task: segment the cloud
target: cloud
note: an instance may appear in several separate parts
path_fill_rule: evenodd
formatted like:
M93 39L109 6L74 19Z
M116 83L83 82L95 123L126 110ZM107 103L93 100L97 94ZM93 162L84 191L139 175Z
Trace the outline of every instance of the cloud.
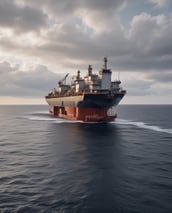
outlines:
M58 64L63 67L67 66L69 67L74 65L72 64L86 65L95 61L96 65L104 55L109 56L113 62L113 66L118 69L127 71L128 70L151 70L156 68L158 70L167 69L171 69L172 63L172 45L171 40L172 28L171 15L166 16L164 15L152 16L146 13L141 13L140 15L134 16L130 24L130 29L123 30L119 22L116 19L115 27L111 26L109 31L102 25L104 27L99 26L92 31L89 27L96 25L95 23L90 25L85 25L85 22L77 23L66 23L55 25L53 25L45 30L39 37L33 34L31 36L27 35L27 37L14 35L5 36L5 34L1 37L0 44L2 51L6 50L17 52L18 55L33 58L39 57L43 64L46 60L50 64L57 64L57 57L58 59ZM99 33L96 35L94 30Z
M18 70L18 65L14 64L15 65L11 65L9 62L3 61L5 62L0 62L0 74L2 75L3 74L12 72L16 70L17 68Z
M155 5L155 9L156 7L158 9L167 7L172 6L172 4L171 0L149 0L147 1Z
M32 31L38 30L39 31L42 27L46 27L47 25L47 18L45 14L40 10L28 6L20 7L16 4L14 0L0 0L0 27L7 28L9 28L18 33Z
M135 41L136 48L142 52L146 54L150 54L154 53L155 55L157 52L158 56L160 54L160 50L162 50L162 55L170 53L171 55L172 51L172 47L171 42L170 35L172 32L172 25L171 18L172 18L171 14L167 16L163 15L152 16L149 14L144 12L136 16L134 16L130 24L131 25L129 37L132 41ZM167 47L170 47L170 51L169 53L169 48ZM159 47L159 51L157 51L158 49Z
M146 75L147 78L150 79L154 80L156 82L167 83L171 83L172 81L172 71L170 70L171 71L156 72L151 72L147 74Z
M48 13L52 13L55 17L74 15L76 12L77 11L87 10L88 12L93 11L101 11L101 12L113 9L117 10L125 1L126 0L108 0L105 2L101 0L76 0L72 1L68 0L60 1L52 0L46 1L48 0L36 0L38 1L30 0L31 1L23 0L17 0L17 3L20 5L27 5L32 6L38 8L40 8Z
M154 69L160 70L167 69L171 69L172 63L172 47L170 35L172 32L172 28L171 15L167 16L162 15L152 16L146 13L141 13L140 15L134 16L130 24L130 28L128 36L128 40L132 46L131 53L129 57L124 60L124 63L129 62L129 67L133 62L133 69L147 70L148 71Z
M126 89L127 87L127 95L132 96L146 96L150 94L151 92L151 88L154 82L152 80L143 78L143 76L137 76L136 72L135 75L131 77L133 78L128 78L128 79L124 81L124 85Z
M172 1L150 0L137 2L136 6L128 0L76 0L72 1L68 0L61 1L51 0L5 0L7 1L0 0L0 59L2 62L0 65L1 84L4 85L1 94L26 95L45 95L44 91L48 91L58 82L53 80L60 78L62 73L74 72L79 69L86 71L88 64L92 64L95 71L99 70L104 62L101 61L104 56L109 56L109 65L113 71L118 70L130 73L137 73L135 80L129 79L126 86L132 94L136 93L144 95L150 94L154 84L159 85L164 82L169 82L172 65L172 44L171 40L172 30L172 14L169 6ZM122 15L132 14L124 25L122 21ZM33 64L33 67L24 69L22 67L23 64ZM145 73L144 77L140 80L139 74ZM53 73L52 70L56 70L59 74ZM131 14L128 10L133 10ZM136 8L140 5L140 9ZM137 90L133 89L137 87Z
M9 95L10 96L33 96L31 97L38 96L36 97L44 96L53 88L57 85L58 81L62 78L62 74L56 74L48 69L47 67L39 65L35 66L31 66L28 68L29 70L22 71L20 67L17 65L12 65L7 62L3 62L1 63L0 64L0 71L1 77L0 82L1 86L0 95L5 96Z

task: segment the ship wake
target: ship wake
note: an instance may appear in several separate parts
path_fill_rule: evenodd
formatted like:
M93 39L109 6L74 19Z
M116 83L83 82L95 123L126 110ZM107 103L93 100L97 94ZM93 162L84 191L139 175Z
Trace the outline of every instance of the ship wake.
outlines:
M32 112L28 114L24 115L21 117L19 118L27 119L33 121L42 121L54 123L80 123L82 122L83 124L83 121L75 121L63 119L52 116L46 111L42 111L38 112Z
M167 133L172 134L172 129L167 129L159 127L160 126L149 125L143 122L138 122L129 120L117 119L116 120L114 123L122 125L130 125L138 127L138 128L147 129L154 131L163 133Z
M26 119L33 121L42 121L54 123L86 123L82 121L75 121L63 119L52 116L46 111L42 111L38 112L32 112L28 114L24 115L21 117L19 118ZM135 126L139 128L146 129L154 131L163 133L167 133L172 134L172 129L166 129L159 126L151 125L149 125L143 122L139 122L130 120L118 119L118 118L113 122L109 122L112 123L122 125L126 125ZM92 122L89 124L94 123L98 123L96 122Z

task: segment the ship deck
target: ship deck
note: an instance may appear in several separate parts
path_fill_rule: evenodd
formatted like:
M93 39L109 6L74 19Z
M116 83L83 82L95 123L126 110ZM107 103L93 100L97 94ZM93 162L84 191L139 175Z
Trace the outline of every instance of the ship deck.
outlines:
M52 94L52 93L44 97L48 99L49 98L56 98L69 97L78 96L90 94L92 95L95 94L95 95L102 94L114 94L112 95L119 94L126 94L126 90L123 90L112 92L109 90L103 90L98 91L88 92L83 91L85 92L71 93L62 94L56 93L58 94Z

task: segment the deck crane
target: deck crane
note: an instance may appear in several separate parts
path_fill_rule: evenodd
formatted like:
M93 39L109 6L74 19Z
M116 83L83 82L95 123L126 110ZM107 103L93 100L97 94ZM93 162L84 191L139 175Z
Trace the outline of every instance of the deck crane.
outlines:
M61 86L68 76L69 74L68 72L63 79L62 79L58 82L59 86Z

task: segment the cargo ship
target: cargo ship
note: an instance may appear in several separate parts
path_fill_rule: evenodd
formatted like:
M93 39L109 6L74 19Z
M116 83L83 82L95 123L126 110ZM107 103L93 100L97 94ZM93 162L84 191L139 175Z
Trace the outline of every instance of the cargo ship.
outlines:
M50 107L50 113L58 117L76 121L78 120L86 122L109 122L114 121L117 116L115 112L115 108L119 103L123 97L127 92L120 87L121 82L119 79L111 82L111 77L112 73L111 69L108 69L107 64L108 60L105 56L103 68L96 74L93 73L93 69L91 65L88 66L88 73L83 79L80 75L80 71L78 70L76 75L70 84L66 84L66 79L69 74L67 74L62 80L58 82L58 87L53 89L45 98Z

